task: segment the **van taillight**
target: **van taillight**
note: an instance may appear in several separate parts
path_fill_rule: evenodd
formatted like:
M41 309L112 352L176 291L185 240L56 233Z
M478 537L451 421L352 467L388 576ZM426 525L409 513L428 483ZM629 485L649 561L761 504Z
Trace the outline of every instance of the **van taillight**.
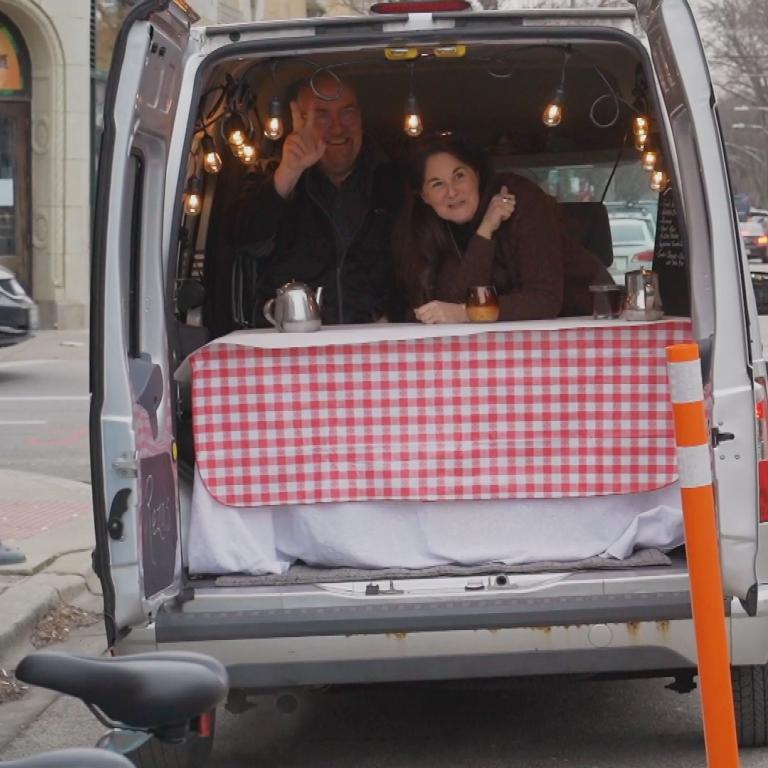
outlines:
M758 465L759 491L759 523L768 522L768 460L759 460Z
M213 733L213 716L212 712L207 712L200 715L197 719L192 728L200 737L207 738L211 737Z
M755 412L758 437L758 470L759 492L759 522L768 522L768 399L765 379L759 377L755 382Z

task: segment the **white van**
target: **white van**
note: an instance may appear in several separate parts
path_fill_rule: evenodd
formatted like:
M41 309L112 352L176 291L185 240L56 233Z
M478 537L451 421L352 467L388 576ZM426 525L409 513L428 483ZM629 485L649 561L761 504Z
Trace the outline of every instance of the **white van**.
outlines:
M481 499L442 503L457 548L463 538L490 555L416 567L402 561L413 542L372 502L361 519L362 507L318 503L279 508L280 486L264 505L230 506L205 494L198 434L193 438L194 395L178 369L188 356L222 349L221 341L266 338L254 320L250 263L231 241L231 210L247 175L268 174L281 144L260 138L261 159L245 166L228 147L222 123L234 109L255 133L293 82L329 68L356 85L367 130L391 156L403 150L402 109L413 87L428 130L458 130L487 149L497 167L524 173L557 198L576 235L610 265L607 205L658 204L654 261L667 314L676 317L700 346L710 425L724 588L740 743L753 746L768 743L768 539L768 502L764 455L766 435L765 367L747 261L741 247L713 90L697 30L686 0L638 0L623 7L502 12L434 11L430 5L397 4L401 12L352 18L318 18L200 28L185 1L152 0L134 8L119 36L107 92L93 253L91 446L96 534L95 568L103 584L107 638L117 654L182 647L210 653L225 662L231 678L233 708L257 692L296 692L305 686L557 674L673 677L680 692L693 688L697 662L684 546L678 541L635 538L614 558L606 545L586 558L565 546L587 526L610 527L611 507L648 512L660 490L569 496L545 532L528 516L527 530L544 545L537 556L497 556L508 520L524 514L525 499L496 500L490 513ZM589 317L550 321L546 328L522 323L506 333L549 332L590 326ZM563 112L559 127L542 125L542 108L560 86ZM219 175L203 171L202 132L207 132L223 166ZM280 537L288 519L305 548L289 557ZM391 323L376 330L379 341L421 331ZM640 423L649 385L641 378L635 384ZM642 164L650 141L658 154L652 178ZM370 329L346 327L345 344L363 340ZM433 500L410 505L423 525Z

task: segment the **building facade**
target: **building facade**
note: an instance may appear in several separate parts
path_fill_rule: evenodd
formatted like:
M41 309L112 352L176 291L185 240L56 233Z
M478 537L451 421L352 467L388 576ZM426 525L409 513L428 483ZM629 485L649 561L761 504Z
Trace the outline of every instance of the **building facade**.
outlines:
M135 0L0 0L0 264L11 268L40 306L40 321L43 328L87 328L89 300L91 213L106 79L116 35ZM191 4L201 16L201 23L234 23L263 18L281 18L306 15L305 0L194 0Z
M42 327L82 328L88 320L90 204L90 0L0 0L0 263L12 269L40 305Z

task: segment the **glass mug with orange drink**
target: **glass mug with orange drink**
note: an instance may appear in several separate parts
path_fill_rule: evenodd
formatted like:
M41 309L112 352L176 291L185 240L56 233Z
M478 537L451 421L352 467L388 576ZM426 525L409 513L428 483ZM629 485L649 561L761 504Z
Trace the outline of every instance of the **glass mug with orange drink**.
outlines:
M491 285L475 286L469 289L466 302L466 309L468 317L471 322L494 322L498 319L499 313L499 306L497 294L495 288Z

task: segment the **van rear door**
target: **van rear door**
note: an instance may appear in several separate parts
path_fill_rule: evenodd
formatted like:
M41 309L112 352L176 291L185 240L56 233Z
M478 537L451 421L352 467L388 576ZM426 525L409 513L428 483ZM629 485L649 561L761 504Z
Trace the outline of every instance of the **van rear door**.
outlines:
M692 12L686 0L636 0L640 22L647 32L653 63L665 104L675 149L675 175L678 180L677 199L684 202L684 215L691 262L689 272L694 302L694 321L704 358L705 392L712 395L711 423L715 445L713 460L721 542L722 570L726 595L746 599L756 581L758 511L755 413L752 364L760 355L758 334L749 330L758 328L754 303L746 300L751 287L745 284L724 149L710 76Z
M185 60L190 53L190 26L198 18L183 1L153 0L137 6L127 18L117 40L106 92L104 130L100 159L92 257L90 419L92 481L96 535L94 567L102 582L108 643L131 627L148 623L159 603L178 591L180 575L176 451L172 428L171 370L164 328L169 294L162 258L167 160Z

